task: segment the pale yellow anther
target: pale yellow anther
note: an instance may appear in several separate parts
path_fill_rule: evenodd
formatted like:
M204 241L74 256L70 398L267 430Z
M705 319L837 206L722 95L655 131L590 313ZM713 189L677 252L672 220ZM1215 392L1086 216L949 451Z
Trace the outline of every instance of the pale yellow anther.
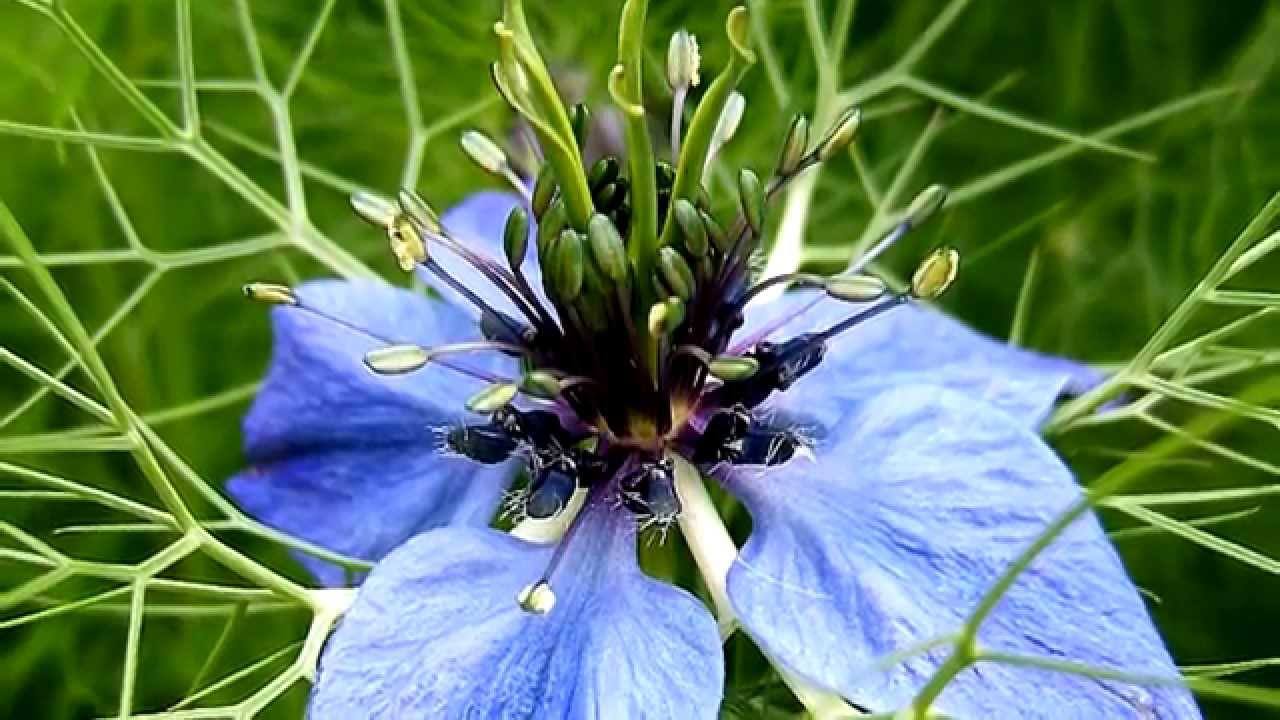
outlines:
M549 584L543 580L522 589L517 597L517 601L522 610L528 613L538 615L546 615L553 609L556 602L556 597Z

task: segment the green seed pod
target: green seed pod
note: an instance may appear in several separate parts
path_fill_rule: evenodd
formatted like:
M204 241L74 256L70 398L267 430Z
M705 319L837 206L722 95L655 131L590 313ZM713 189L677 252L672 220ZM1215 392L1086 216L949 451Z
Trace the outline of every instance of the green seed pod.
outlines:
M537 234L536 238L539 257L546 257L549 248L567 223L567 212L562 200L556 200L539 221L537 228Z
M873 275L859 274L852 275L838 275L825 279L824 287L828 295L836 299L848 302L868 302L879 298L886 294L887 288L883 280Z
M683 323L685 312L684 303L677 298L672 297L666 299L651 306L648 317L648 327L650 334L656 337L662 337L673 333Z
M476 393L466 401L465 406L470 411L482 414L491 414L510 403L515 398L519 391L518 386L512 383L494 383Z
M808 146L809 126L806 116L801 113L794 117L787 134L779 157L777 175L782 176L787 176L796 172L804 157Z
M748 224L756 235L760 235L762 231L764 210L764 201L763 190L758 176L748 168L743 168L739 171L738 180L738 186L741 205Z
M521 390L527 394L546 399L554 399L560 394L560 382L557 377L548 372L540 370L535 370L525 374L521 379Z
M698 210L687 199L681 198L675 201L673 210L684 241L684 246L689 252L691 256L700 258L706 255L709 249L707 229Z
M399 375L415 371L426 365L430 359L429 351L421 346L412 344L396 344L375 349L365 354L364 362L369 369L375 373L382 375Z
M921 191L912 201L903 216L903 222L914 228L922 225L942 208L947 198L949 191L947 187L935 183Z
M570 120L575 138L580 149L585 146L588 131L590 126L590 110L585 104L579 103L573 106L570 110Z
M551 163L544 163L540 168L534 186L531 203L534 217L541 221L547 212L558 189Z
M507 219L504 231L504 249L509 265L513 270L521 267L527 254L529 229L528 215L524 208L517 206L512 210Z
M953 283L957 275L960 258L958 251L950 247L942 247L935 250L921 262L912 276L911 285L911 292L914 297L929 300L935 299L943 294Z
M620 173L620 163L617 157L611 155L600 158L592 167L588 175L588 183L593 192L617 179Z
M861 124L862 116L861 108L855 106L846 109L834 123L826 136L818 145L815 151L816 158L821 161L828 161L847 148L856 136Z
M674 248L667 246L659 249L658 266L663 284L676 296L686 302L692 297L695 286L695 278L691 269L682 255Z
M549 274L555 294L565 303L573 302L581 293L584 279L583 245L581 236L571 228L564 228L551 246Z
M267 304L290 305L298 305L298 300L292 289L283 285L268 283L255 282L244 285L242 289L245 296L253 301Z
M714 358L707 364L708 372L715 377L728 382L744 380L753 376L759 369L759 363L755 358L730 355L722 355Z
M597 265L611 281L620 285L625 284L628 278L628 263L625 245L618 231L609 218L602 214L596 213L589 221L587 234L593 259Z
M727 253L730 249L732 242L725 231L715 219L713 216L706 212L699 212L700 215L707 230L710 241L721 253Z

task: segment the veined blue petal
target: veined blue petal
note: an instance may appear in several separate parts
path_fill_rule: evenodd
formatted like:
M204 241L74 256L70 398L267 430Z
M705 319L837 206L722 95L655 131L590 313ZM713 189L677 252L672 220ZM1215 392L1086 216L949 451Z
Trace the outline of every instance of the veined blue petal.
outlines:
M857 397L870 397L895 386L922 383L950 388L1005 411L1033 427L1045 420L1059 396L1081 394L1102 380L1102 374L1070 360L1011 347L979 334L939 311L907 303L833 338L824 362L787 393L786 402L802 408L826 394L826 385L836 382L857 392ZM776 334L781 337L822 329L858 311L860 307L825 299ZM815 294L790 292L773 302L748 309L748 318L738 337L749 337L753 331L814 301Z
M738 468L725 481L751 511L755 528L729 575L728 596L745 627L769 654L798 674L875 711L889 711L909 703L946 654L941 649L881 668L876 661L925 641L956 632L992 583L1051 521L1081 497L1081 491L1059 459L1032 432L1007 415L938 386L905 386L865 399L828 387L846 407L840 416L817 427L816 462L798 458L774 470ZM1096 519L1091 514L1078 520L1023 573L978 633L981 647L1073 661L1121 671L1173 678L1178 674L1140 598ZM1200 717L1190 694L1174 687L1142 688L1087 678L984 663L959 675L938 700L937 711L959 718L1161 718L1167 720Z
M558 600L546 616L521 611L515 600L522 589L538 580L554 548L531 544L490 529L445 528L419 536L385 558L369 576L323 654L309 712L311 720L395 720L417 718L496 720L627 720L708 719L717 717L723 679L720 645L714 621L700 602L685 592L643 575L636 562L633 521L627 512L597 501L584 511L551 582Z
M444 228L458 242L498 263L502 267L508 266L503 246L504 229L509 213L522 202L514 193L487 190L473 193L446 211L440 218ZM495 308L521 320L525 320L511 300L488 280L485 276L464 260L445 248L434 246L428 248L433 259L446 269L448 273ZM533 237L536 226L531 216L529 249L521 270L546 307L550 307L543 294L540 268L537 259L537 249ZM473 306L456 291L430 272L423 271L420 275L450 301L466 309L467 314L473 314Z
M248 468L228 482L228 490L239 503L262 521L336 551L374 561L415 533L452 522L487 523L494 513L511 468L487 467L440 455L437 432L462 416L464 399L483 384L442 367L429 367L404 377L379 377L363 366L363 355L380 342L295 308L284 306L273 309L274 350L267 378L243 424ZM394 341L430 344L474 338L475 329L456 308L380 282L318 281L301 286L296 292L305 304ZM325 584L340 584L343 572L328 563L303 559ZM468 365L491 371L511 361L466 357Z

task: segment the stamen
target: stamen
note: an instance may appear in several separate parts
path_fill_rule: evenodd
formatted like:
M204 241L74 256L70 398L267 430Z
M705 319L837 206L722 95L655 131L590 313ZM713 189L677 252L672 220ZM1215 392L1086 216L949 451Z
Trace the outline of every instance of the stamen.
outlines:
M556 602L556 596L547 581L540 580L521 590L517 597L517 601L522 610L528 613L538 615L546 615L553 609Z
M820 332L814 334L816 338L826 341L862 323L872 319L889 310L902 305L909 299L909 295L901 294L887 298L876 304L852 315Z
M713 356L703 348L687 344L676 347L673 351L675 354L688 356L693 358L706 368L711 375L727 382L744 380L751 377L757 373L760 367L759 361L752 357L737 355L723 355Z
M679 158L684 104L690 87L699 85L700 80L699 75L700 55L696 37L682 29L673 34L669 45L667 59L667 80L673 94L673 103L671 121L671 130L672 162Z
M250 283L243 287L245 295L255 301L281 305L295 309L387 346L395 346L404 344L368 330L343 319L330 314L303 302L292 289L282 285L267 283ZM437 363L451 370L483 381L492 382L504 379L495 374L442 360Z
M525 355L529 353L528 349L522 346L508 343L488 341L471 341L428 347L412 344L395 344L369 351L364 357L364 362L373 372L383 375L395 375L404 374L418 370L430 362L434 362L443 356L490 351L495 351L511 355Z

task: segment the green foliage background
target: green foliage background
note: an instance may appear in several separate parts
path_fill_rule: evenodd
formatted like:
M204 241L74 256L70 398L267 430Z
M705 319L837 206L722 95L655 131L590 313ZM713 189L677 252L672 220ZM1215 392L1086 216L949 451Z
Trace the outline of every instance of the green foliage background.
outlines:
M413 143L423 143L418 188L440 208L493 181L468 164L454 142L460 129L476 125L504 138L512 122L487 80L497 2L193 2L192 40L205 152L120 149L118 136L157 138L156 129L92 66L56 23L28 3L0 0L0 193L89 332L108 327L97 347L122 396L198 474L217 484L241 465L238 423L267 360L269 333L264 310L244 303L237 288L253 278L292 281L334 272L299 245L288 201L303 199L310 224L379 274L399 280L381 241L350 216L344 193L356 187L398 187ZM944 239L966 254L961 281L944 306L979 329L1040 349L1118 368L1132 357L1280 185L1280 3L1247 1L1081 0L1067 3L974 2L960 13L899 86L867 101L870 120L859 144L862 174L847 157L832 163L817 185L808 222L811 261L830 270L883 221L872 201L902 179L897 206L930 181L958 190L943 219L893 252L888 264L900 270ZM108 434L76 431L93 418L55 396L26 402L43 384L20 370L14 357L55 374L71 358L18 298L50 311L21 261L3 245L0 273L17 292L0 293L0 519L76 557L115 563L138 563L174 539L161 533L77 532L73 526L123 520L92 504L34 491L20 469L33 468L151 502L138 466ZM1259 497L1170 508L1173 517L1209 519L1205 529L1234 543L1228 549L1156 529L1160 522L1107 511L1105 516L1180 665L1195 665L1280 656L1275 632L1280 548L1274 501ZM1054 442L1087 482L1119 464L1136 471L1142 492L1258 487L1277 482L1280 388L1272 374L1280 329L1268 315L1231 343L1246 361L1210 386L1215 396L1250 404L1160 400L1151 415L1236 452L1236 461L1190 444L1156 461L1145 452L1168 430L1141 418L1056 434ZM32 624L12 620L120 585L74 577L10 607L1 602L0 718L82 718L117 715L130 614L127 594ZM173 588L148 592L133 708L160 712L200 686L300 640L307 614L249 597L193 595ZM769 51L746 82L747 116L727 158L766 171L793 111L811 112L821 83L805 22L829 29L838 5L779 0L750 3ZM174 3L86 0L65 5L79 27L175 124L182 116ZM530 17L566 87L604 106L619 2L529 1ZM842 91L893 67L945 10L940 2L859 1L837 66ZM651 70L658 71L669 32L683 25L699 35L710 71L724 62L723 2L655 2L650 13ZM748 717L797 709L744 639L732 643L727 714ZM280 171L281 98L258 92L240 8L247 12L266 76L281 89L320 12L329 12L286 108L301 184ZM226 541L302 583L305 577L282 547L249 533L228 532ZM1001 110L1136 150L1115 153L1020 127ZM0 601L40 573L10 551L0 555ZM170 576L227 584L228 572L196 554L176 565ZM1276 263L1264 257L1237 287L1276 293ZM1206 699L1211 718L1270 717L1274 710ZM301 683L267 708L266 717L298 717L306 689ZM1280 673L1265 663L1232 679L1265 689L1280 684ZM1187 335L1212 330L1241 313L1220 309L1198 313ZM268 668L210 699L230 704L272 677ZM670 546L647 560L663 573L691 576ZM401 58L389 32L388 9L397 9L406 48ZM95 159L75 137L80 126L103 136ZM239 171L230 184L210 171L214 152ZM649 105L665 116L665 86L652 82ZM73 368L66 382L92 395L89 377ZM17 534L0 534L0 548L21 549ZM1127 120L1129 132L1095 135Z

